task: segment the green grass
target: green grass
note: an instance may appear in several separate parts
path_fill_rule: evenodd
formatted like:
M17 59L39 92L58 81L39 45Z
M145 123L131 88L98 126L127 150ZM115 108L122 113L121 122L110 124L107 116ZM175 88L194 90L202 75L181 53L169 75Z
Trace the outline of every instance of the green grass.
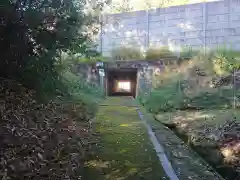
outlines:
M132 97L120 97L122 98L116 97L110 97L112 98L108 98L101 104L106 105L116 105L120 106L118 105L123 106L138 106L137 102L135 101L134 100Z
M93 158L86 163L84 178L84 180L88 180L92 179L97 180L138 180L143 179L150 180L158 180L163 178L167 179L165 174L159 162L158 158L149 138L144 125L139 118L135 108L124 106L101 106L96 117L96 128L100 135L100 142L99 142L96 154ZM119 103L120 105L124 102L131 105L134 99L120 98L108 98L105 104L115 102L115 104Z
M231 88L223 88L225 87L218 88L206 89L198 87L198 88L191 90L196 95L190 95L184 91L181 87L179 82L170 81L169 83L164 84L161 86L152 90L152 91L148 97L144 99L142 97L141 102L145 107L148 111L155 114L159 112L172 112L177 110L200 109L228 109L233 107L234 99L234 90ZM240 97L240 90L235 91L235 97L238 98ZM235 103L239 104L238 99Z

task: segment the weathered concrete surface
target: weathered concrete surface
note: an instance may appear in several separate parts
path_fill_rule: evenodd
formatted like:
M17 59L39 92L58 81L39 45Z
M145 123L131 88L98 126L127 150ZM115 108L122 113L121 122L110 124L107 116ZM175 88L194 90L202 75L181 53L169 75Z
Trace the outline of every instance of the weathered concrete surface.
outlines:
M157 73L158 73L162 71L164 67L164 63L166 59L161 59L159 60L153 61L149 60L145 60L123 61L114 61L104 62L104 68L106 73L108 69L114 70L123 69L130 69L132 68L137 69L138 73L137 72L137 77L136 94L138 95L142 93L146 93L149 94L152 86L152 78L156 72ZM100 86L101 85L100 81L100 77L95 63L85 63L77 65L73 70L74 72L75 73L86 79L87 82L96 86ZM176 61L177 57L173 57L171 58L167 58L167 59L172 60ZM107 73L104 79L104 84L106 84L107 78ZM104 91L106 90L106 86L104 86Z
M111 49L119 46L128 44L145 49L150 46L167 45L173 50L178 51L180 46L189 46L196 48L206 46L204 47L214 48L220 45L225 45L230 46L234 49L240 49L240 2L237 0L219 0L221 1L194 4L188 5L178 6L167 8L160 8L155 10L131 12L109 15L105 15L103 18L103 22L102 33L99 37L99 48L106 56L110 54Z

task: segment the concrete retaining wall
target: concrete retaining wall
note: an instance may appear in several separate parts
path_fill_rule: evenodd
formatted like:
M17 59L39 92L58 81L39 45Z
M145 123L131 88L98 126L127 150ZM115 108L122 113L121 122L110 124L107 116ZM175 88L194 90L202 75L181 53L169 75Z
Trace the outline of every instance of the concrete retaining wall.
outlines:
M103 16L102 21L103 22L102 31L99 38L99 50L103 52L104 55L109 55L111 50L112 49L122 45L132 45L140 47L144 50L151 46L155 46L168 45L173 51L179 51L180 47L189 46L194 48L205 47L214 48L225 44L234 49L240 49L240 0L222 0L220 1L212 2L178 6L167 8L161 8L154 10L130 12Z

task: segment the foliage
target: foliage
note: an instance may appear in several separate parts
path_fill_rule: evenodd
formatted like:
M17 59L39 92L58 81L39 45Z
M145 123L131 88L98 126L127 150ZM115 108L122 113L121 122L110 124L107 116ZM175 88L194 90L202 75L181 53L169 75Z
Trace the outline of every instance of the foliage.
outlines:
M81 63L90 63L103 62L107 61L108 58L102 56L98 56L96 57L86 58L82 58L78 59L78 62Z
M144 58L143 55L143 54L140 49L133 47L128 47L122 46L124 47L119 47L112 50L111 54L111 58L114 60L140 60Z
M110 4L110 8L106 10L109 13L119 13L133 11L137 11L151 9L159 8L164 7L177 6L187 4L198 3L208 1L213 1L211 0L193 0L195 1L187 0L157 0L159 1L153 0L147 0L149 1L141 0L130 0L126 1L122 0L112 0L112 3Z
M88 83L87 83L85 79L79 75L76 75L71 72L67 71L63 74L63 81L66 85L69 93L71 95L75 95L79 93L81 94L82 93L86 95L91 95L91 99L93 100L97 100L102 96L103 96L101 89L96 85L92 85Z
M180 66L172 65L167 66L154 80L163 81L151 91L150 96L140 99L144 106L151 112L156 114L156 119L160 121L175 131L178 135L189 143L198 154L202 155L209 163L218 169L221 174L230 179L236 179L239 175L239 153L238 134L239 122L237 122L239 115L239 99L240 95L239 86L239 52L223 48L213 51L201 51L195 55L187 62L181 62ZM235 83L233 81L233 70L237 70L236 76Z
M231 74L232 73L234 69L239 69L240 63L240 52L231 50L228 50L226 49L221 48L215 52L214 55L213 63L214 65L214 69L216 73L217 74L222 76Z
M238 52L227 50L219 50L217 51L200 52L188 62L182 62L183 64L176 67L176 65L167 66L162 72L154 77L154 81L155 88L147 98L142 97L142 103L150 110L155 113L162 111L173 111L179 109L195 109L218 108L229 108L233 106L234 99L234 95L239 98L238 86L235 90L230 86L232 83L232 69L238 66ZM172 71L168 71L169 67ZM219 87L215 87L217 83ZM220 71L225 73L219 73ZM162 81L160 83L156 81Z
M81 121L88 123L88 119L82 116L81 111L85 111L84 106L81 105L81 102L75 103L62 103L50 102L42 104L38 104L34 99L35 92L30 91L17 83L9 80L1 80L1 101L0 110L1 116L0 127L1 149L0 153L1 157L0 170L0 179L61 179L64 177L72 179L79 179L81 176L81 169L83 165L84 155L85 154L83 144L82 144L76 128L76 122ZM76 108L79 110L76 112Z
M0 76L3 77L0 82L1 103L0 108L1 117L0 124L0 136L1 140L0 153L1 157L0 168L0 179L7 179L81 179L83 163L87 148L82 143L83 127L88 132L90 127L90 120L95 112L96 108L95 96L100 100L100 93L98 88L89 86L85 81L70 73L71 68L77 63L78 56L86 58L97 57L100 55L92 49L91 35L96 34L98 31L90 28L98 22L96 16L84 14L85 1L53 0L55 1L45 0L40 1L36 0L27 1L25 0L2 0L0 3L0 14L1 18L0 29L0 45L2 61L0 63ZM84 134L89 137L89 133ZM14 79L15 81L5 79Z
M173 52L169 50L168 46L162 46L164 47L154 48L149 48L146 53L146 59L149 60L159 60L161 58L167 57L171 57L175 56Z
M194 110L203 109L207 109L228 108L232 107L233 103L233 92L231 89L225 90L224 89L216 92L210 92L204 91L200 92L194 96L188 96L183 90L179 90L179 83L170 83L169 85L165 85L158 89L153 90L150 95L147 99L142 100L143 105L151 112L153 113L157 113L161 111L170 111L183 110L196 109Z
M240 148L238 143L238 139L239 131L238 129L240 125L239 120L240 115L238 110L234 109L207 109L209 110L193 111L179 111L168 113L161 113L155 116L156 119L167 126L172 128L178 136L179 135L187 144L200 155L210 164L226 179L236 179L239 175L239 170Z
M199 54L199 51L197 50L195 50L190 47L184 47L180 53L180 57L185 58L191 58Z
M19 0L16 1L4 0L0 2L0 14L2 18L2 22L0 28L1 37L0 42L1 55L2 59L0 66L0 76L5 77L11 77L17 79L28 87L41 91L43 87L48 87L48 91L55 91L57 82L60 78L55 66L56 62L60 57L62 52L79 53L83 56L89 57L93 55L94 52L90 50L91 40L89 33L85 33L97 22L95 17L86 15L83 11L85 6L84 1L80 1L77 3L73 3L73 1L64 0L46 1L39 1L35 0L31 1Z

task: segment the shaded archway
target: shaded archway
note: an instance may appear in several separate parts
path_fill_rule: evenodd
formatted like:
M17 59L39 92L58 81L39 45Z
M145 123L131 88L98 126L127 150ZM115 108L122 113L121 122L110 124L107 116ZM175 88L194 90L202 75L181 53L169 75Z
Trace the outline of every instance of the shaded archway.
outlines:
M110 96L131 96L136 97L137 75L137 69L133 68L128 68L120 69L114 68L116 69L107 69L107 79L106 83L107 87L107 95Z

